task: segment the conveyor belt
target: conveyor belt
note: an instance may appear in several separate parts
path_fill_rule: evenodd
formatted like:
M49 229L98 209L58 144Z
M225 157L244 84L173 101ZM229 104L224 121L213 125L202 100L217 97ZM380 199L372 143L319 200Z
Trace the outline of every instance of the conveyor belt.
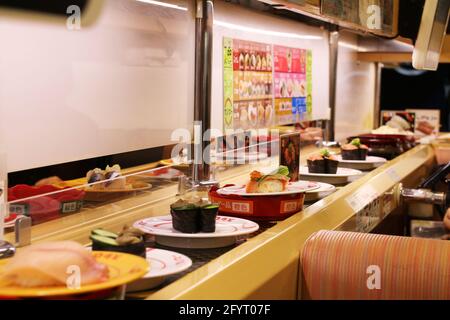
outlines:
M222 248L204 249L190 249L169 247L160 245L154 242L148 242L148 247L149 247L174 251L186 255L191 259L193 263L191 267L183 272L167 277L162 284L148 291L132 293L127 294L127 299L138 299L142 297L147 297L150 293L158 290L177 280L187 274L201 267L207 263L245 242L246 240L255 236L274 226L278 222L258 222L260 227L257 231L253 233L247 238L239 241L234 245Z

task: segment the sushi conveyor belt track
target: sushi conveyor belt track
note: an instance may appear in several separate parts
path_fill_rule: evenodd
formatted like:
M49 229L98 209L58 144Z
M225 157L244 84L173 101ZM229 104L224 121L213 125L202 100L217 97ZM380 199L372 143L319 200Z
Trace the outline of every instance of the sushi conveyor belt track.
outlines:
M140 299L148 294L159 290L173 282L181 278L191 272L201 267L216 258L233 249L246 241L247 240L241 240L234 245L222 248L204 249L190 249L169 247L160 245L154 242L149 242L147 247L169 250L178 252L187 256L192 260L192 266L183 272L170 276L168 276L162 284L148 291L127 294L127 299ZM258 222L260 228L248 237L248 239L253 237L265 231L274 226L278 222Z

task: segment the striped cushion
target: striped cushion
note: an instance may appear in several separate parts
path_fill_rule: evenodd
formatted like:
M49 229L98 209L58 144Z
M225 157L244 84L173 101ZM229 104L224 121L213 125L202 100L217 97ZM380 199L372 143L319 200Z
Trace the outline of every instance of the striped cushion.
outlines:
M450 241L371 234L322 230L312 235L306 242L301 255L302 285L302 299L450 299Z

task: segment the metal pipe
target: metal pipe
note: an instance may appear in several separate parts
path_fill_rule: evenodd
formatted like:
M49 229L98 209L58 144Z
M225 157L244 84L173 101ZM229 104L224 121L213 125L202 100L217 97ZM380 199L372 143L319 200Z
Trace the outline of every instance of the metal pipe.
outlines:
M380 118L381 106L380 102L381 96L381 74L383 66L383 64L379 62L376 62L375 65L376 70L375 71L375 93L374 110L373 129L377 129L380 125Z
M193 181L197 184L202 181L210 180L210 157L208 145L210 144L209 130L211 125L211 86L212 80L211 76L212 68L212 52L213 30L213 5L212 1L198 0L196 3L196 18L195 77L194 112L194 120L196 125L200 126L200 130L201 134L200 141L195 141L199 144L194 148Z
M339 36L339 32L334 25L332 26L329 32L329 98L330 114L330 118L327 124L327 130L325 140L330 141L334 141L335 139L336 107L336 88L337 68L338 48Z

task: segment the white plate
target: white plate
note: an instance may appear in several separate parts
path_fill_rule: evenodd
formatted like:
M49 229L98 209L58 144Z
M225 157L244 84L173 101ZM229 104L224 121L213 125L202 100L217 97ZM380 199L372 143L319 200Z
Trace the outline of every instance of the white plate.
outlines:
M228 195L251 196L271 196L293 194L304 193L313 190L317 189L320 187L318 183L314 182L306 181L297 181L295 182L289 182L287 186L285 191L280 192L264 193L247 193L245 189L246 189L245 185L243 186L231 186L223 188L217 190L217 193L223 195Z
M304 178L314 178L315 181L328 183L335 184L342 184L347 183L354 179L363 174L361 171L353 169L345 168L341 168L339 167L336 174L309 173L308 166L300 166L300 179L305 180Z
M225 216L217 216L216 223L216 231L213 233L197 233L193 234L187 233L182 233L172 228L172 219L171 215L162 216L149 218L138 221L133 224L134 227L139 229L148 234L154 235L157 243L171 247L190 248L215 248L227 246L234 244L242 236L250 234L258 230L259 226L257 223L244 219Z
M385 158L373 156L368 156L367 155L366 160L343 160L341 155L336 156L336 157L339 162L341 167L350 168L361 170L369 170L378 167L387 162Z
M150 271L142 278L127 285L127 291L132 292L146 290L156 287L164 281L166 277L175 274L185 271L192 265L192 260L187 256L171 251L153 248L147 248L146 255L146 259L150 265Z
M321 199L327 196L332 193L337 189L334 185L326 183L316 182L319 184L319 188L311 191L306 192L305 201L307 202L316 201Z
M7 222L4 222L4 228L14 228L15 226L15 224L16 220L24 216L19 214L20 215L18 215L13 219Z

